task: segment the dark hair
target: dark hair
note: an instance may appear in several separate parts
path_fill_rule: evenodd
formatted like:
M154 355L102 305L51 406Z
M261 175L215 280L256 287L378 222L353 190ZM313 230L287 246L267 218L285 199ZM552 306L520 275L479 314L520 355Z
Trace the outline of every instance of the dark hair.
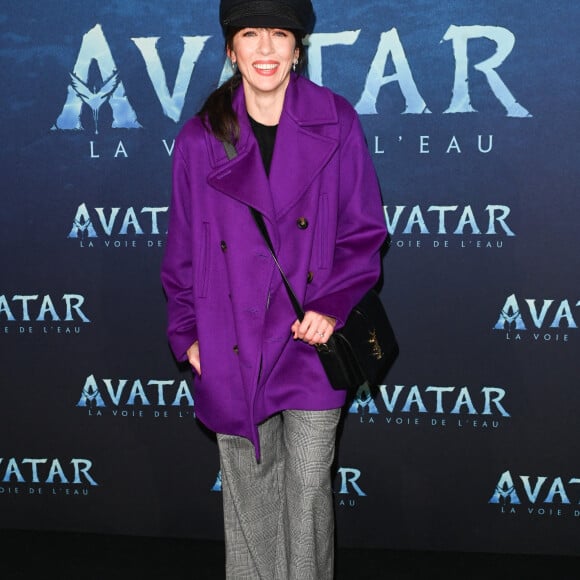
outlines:
M204 125L217 139L230 142L235 144L239 138L239 125L237 116L232 106L232 100L234 92L242 83L242 77L240 72L237 68L233 75L219 87L210 94L196 115L202 118ZM306 52L302 37L302 31L288 30L294 35L299 53L296 71L300 74L306 67ZM229 27L225 33L225 49L232 49L234 35L243 28Z

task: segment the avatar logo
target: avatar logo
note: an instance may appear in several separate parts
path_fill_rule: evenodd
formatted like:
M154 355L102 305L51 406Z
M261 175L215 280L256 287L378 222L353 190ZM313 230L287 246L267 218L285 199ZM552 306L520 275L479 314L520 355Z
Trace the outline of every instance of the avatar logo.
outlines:
M82 202L78 207L72 223L72 227L67 237L71 239L78 239L99 238L99 231L108 236L115 234L122 235L127 235L131 232L138 236L147 233L151 235L160 235L159 216L166 217L168 210L168 206L160 207L143 207L138 210L131 206L121 211L120 207L109 208L97 207L91 210ZM166 219L162 231L166 234Z
M32 295L16 294L10 298L5 295L0 295L0 318L3 313L8 322L15 322L17 319L21 321L31 321L32 318L36 321L46 321L47 317L52 321L65 321L70 322L77 318L86 323L91 322L81 309L85 301L84 295L76 294L71 294L67 293L62 296L62 303L57 302L49 295L45 295L41 297L37 294ZM64 313L61 309L59 313L59 308L64 308ZM40 304L37 303L40 298Z
M46 458L25 458L19 459L13 458L0 458L0 467L4 469L1 481L5 483L45 483L78 484L87 483L94 487L99 485L89 472L93 465L91 460L83 458L74 458L69 461L70 467L64 465L62 461L56 458L50 460Z
M555 329L567 326L570 330L578 328L571 308L580 306L580 300L571 303L566 298L558 303L552 299L543 299L540 305L536 303L536 299L525 299L522 303L515 294L511 294L506 300L500 312L499 317L493 329L498 330L511 330L526 331L531 324L538 330L547 324L551 328Z
M518 505L522 503L520 496L524 497L531 504L541 503L548 504L560 503L565 504L571 504L570 496L580 498L580 478L575 477L567 479L560 477L554 477L521 475L514 477L508 469L501 474L491 498L488 503L506 505ZM574 499L574 503L578 503L578 499Z
M423 413L456 415L466 413L471 416L477 415L486 416L498 414L503 417L510 417L510 413L505 409L503 400L507 394L506 389L496 386L482 386L477 393L465 386L459 386L447 385L443 386L429 385L422 387L418 385L380 385L375 399L366 383L360 387L349 409L349 414L356 414L364 412L370 414L379 414L378 403L382 403L387 413Z
M485 206L485 214L477 215L471 205L431 205L426 208L417 205L410 207L403 205L398 205L391 209L388 205L383 206L388 231L392 234L400 233L405 235L416 233L424 235L431 234L444 235L450 233L454 235L496 235L503 233L510 238L516 235L505 221L511 212L511 207L504 205L489 205ZM399 225L403 225L402 232L397 229Z
M107 403L116 407L122 404L132 407L138 401L144 406L154 405L161 407L168 405L179 407L183 402L190 407L194 407L194 401L187 380L159 380L155 379L145 380L136 379L132 381L125 379L116 380L108 378L102 379L103 384L99 387L99 383L94 375L89 375L85 381L77 407L94 407L101 408L108 407Z
M98 133L99 111L106 102L111 108L113 119L111 128L136 129L142 128L127 95L116 63L101 26L97 24L84 35L73 71L69 73L71 79L65 104L52 129L57 130L83 130L81 119L82 106L88 106L92 113L95 133ZM441 40L451 42L453 51L454 81L450 104L442 113L475 113L470 94L469 73L472 68L484 75L490 90L503 107L507 116L523 118L533 116L516 99L497 71L511 53L515 44L515 35L506 28L495 26L460 26L450 25ZM426 114L431 112L416 83L397 29L393 28L382 33L355 108L359 114L377 114L377 101L382 88L392 83L398 84L405 103L403 114ZM183 49L172 94L169 89L164 68L157 49L158 37L131 38L143 58L150 79L165 116L178 124L195 66L210 36L182 36ZM361 30L332 33L314 33L308 39L309 61L309 78L318 84L323 85L322 48L341 45L352 45L358 40ZM495 47L495 52L482 62L470 64L468 56L470 43L483 40ZM93 61L98 68L102 82L90 83L90 71ZM225 59L219 82L220 85L231 73L230 63ZM394 69L393 73L386 73L387 69Z

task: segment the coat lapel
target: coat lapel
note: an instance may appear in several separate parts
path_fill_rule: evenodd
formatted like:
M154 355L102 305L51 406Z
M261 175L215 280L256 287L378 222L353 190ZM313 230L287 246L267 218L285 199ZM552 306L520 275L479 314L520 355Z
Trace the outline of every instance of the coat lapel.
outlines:
M309 81L293 74L286 93L284 108L278 129L270 173L270 183L275 202L276 216L280 219L307 192L310 185L324 168L338 147L338 123L336 110L333 98L327 90L316 87Z
M260 211L263 215L272 217L274 213L270 188L261 157L258 145L248 120L243 97L243 91L240 87L235 97L234 106L237 112L240 126L240 138L236 146L237 156L229 161L222 142L209 135L207 136L209 148L213 154L215 168L208 176L208 184L225 194L239 201Z
M233 104L238 116L240 127L240 139L236 147L238 155L233 160L228 160L223 144L209 135L209 144L216 167L208 176L209 185L247 205L254 207L260 211L269 222L281 217L308 191L308 187L325 166L338 146L338 126L336 108L330 92L315 86L311 82L292 74L291 81L286 91L284 107L277 133L269 180L266 175L258 146L248 120L242 86L237 90ZM322 126L330 126L331 130L322 130Z

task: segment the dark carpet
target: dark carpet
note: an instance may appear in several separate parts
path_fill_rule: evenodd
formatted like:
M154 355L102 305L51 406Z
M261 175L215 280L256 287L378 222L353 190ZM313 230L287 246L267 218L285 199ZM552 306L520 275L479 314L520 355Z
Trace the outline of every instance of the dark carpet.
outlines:
M0 580L22 579L93 580L223 580L224 546L222 542L77 533L0 530ZM580 576L580 557L472 553L343 549L337 551L335 580L418 579L436 578L470 580L474 579L513 580L578 580Z

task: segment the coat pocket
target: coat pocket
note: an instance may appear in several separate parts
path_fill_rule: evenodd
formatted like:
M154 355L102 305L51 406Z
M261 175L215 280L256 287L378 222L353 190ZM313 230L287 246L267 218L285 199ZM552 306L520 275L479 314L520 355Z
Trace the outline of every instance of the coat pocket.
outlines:
M331 255L332 257L331 247L334 241L334 237L329 236L329 202L327 193L321 193L319 200L318 231L318 242L319 260L318 267L321 269L329 269L331 266Z
M201 234L201 246L197 254L199 258L196 270L197 288L197 293L199 297L207 297L208 292L209 278L210 248L210 224L207 222L203 222Z

